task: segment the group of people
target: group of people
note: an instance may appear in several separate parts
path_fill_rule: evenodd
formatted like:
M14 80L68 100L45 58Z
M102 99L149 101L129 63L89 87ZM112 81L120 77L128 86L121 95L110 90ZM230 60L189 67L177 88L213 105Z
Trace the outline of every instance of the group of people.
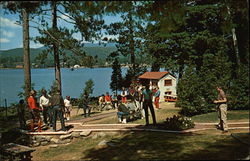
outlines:
M111 96L108 91L107 93L106 91L106 95L102 94L99 98L98 102L100 111L103 111L104 109L108 110L112 109L116 109L118 106L118 97L116 93L117 92L113 92Z
M57 90L52 96L48 95L46 90L42 89L41 93L42 93L41 97L40 97L38 102L36 97L37 93L35 90L31 90L29 94L29 96L27 100L28 105L28 109L25 105L25 104L24 100L20 100L18 110L18 112L21 128L25 129L26 125L25 115L24 112L26 107L31 115L31 121L29 130L31 131L35 131L35 122L37 122L37 126L38 130L36 131L41 132L42 130L42 123L44 123L47 128L53 127L53 131L56 131L56 122L58 117L59 117L61 124L61 129L62 131L66 131L65 122L64 120L70 120L70 112L72 108L72 106L70 100L70 96L66 96L66 97L63 101L63 99L61 95L60 90Z
M108 92L106 94L105 99L105 104L108 104L109 99L106 99L107 98L111 98L111 101L110 101L114 108L118 107L117 108L118 110L117 114L119 122L126 123L126 117L130 112L128 108L131 108L135 111L140 111L141 115L141 119L145 118L146 122L146 125L149 125L149 121L148 116L149 116L148 112L148 108L149 108L152 116L154 126L155 124L156 126L156 120L153 103L154 101L155 107L156 109L160 109L159 105L160 93L159 87L154 87L150 89L150 85L146 84L145 86L139 85L134 86L130 86L127 91L123 86L119 96L116 96L116 95L115 91L111 97L109 97ZM100 104L100 99L99 102Z
M102 110L104 106L110 105L113 109L117 108L118 110L117 114L119 122L126 123L125 115L129 114L128 106L133 106L141 112L142 119L145 118L146 122L146 126L149 125L149 116L148 107L150 110L153 122L153 125L156 125L156 118L154 110L153 101L154 100L156 110L159 109L159 102L160 92L158 87L155 88L155 91L151 90L149 83L144 86L139 86L131 87L127 90L123 87L121 92L118 97L115 91L111 96L106 91L106 96L102 95L99 99L99 105ZM66 131L64 119L70 120L70 113L72 106L70 101L70 97L68 96L63 100L59 90L51 96L47 95L47 91L43 89L42 94L38 103L36 96L37 92L35 90L31 90L29 96L27 100L28 104L28 109L31 115L32 119L30 125L30 130L34 131L35 122L37 122L38 132L42 132L42 122L48 127L52 127L54 132L56 129L56 122L58 115L61 123L61 130ZM218 125L217 124L218 128L226 132L228 131L227 120L227 99L225 94L221 87L217 87L218 94L218 98L213 102L218 105L218 116L220 121ZM19 119L21 128L25 129L26 125L25 114L24 112L26 107L24 100L20 100L18 110ZM83 107L85 117L91 116L90 115L91 108L88 106L89 98L87 94L84 94L83 99L79 102L79 107ZM42 119L41 115L42 113L43 119ZM130 102L127 101L130 100Z

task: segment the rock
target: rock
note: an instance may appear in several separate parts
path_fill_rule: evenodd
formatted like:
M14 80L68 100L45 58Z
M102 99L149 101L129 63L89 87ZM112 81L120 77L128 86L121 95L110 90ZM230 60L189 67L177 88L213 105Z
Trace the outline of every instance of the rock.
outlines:
M92 136L92 139L97 139L98 137L98 135L96 134Z
M44 146L48 144L48 141L45 141L41 142L41 145Z
M71 142L71 139L67 139L63 140L59 140L58 144L66 144Z
M80 132L72 132L71 136L72 134L72 137L78 138L76 137L80 137Z
M61 135L60 138L62 140L66 139L71 138L71 134L67 134L69 135Z
M50 141L54 143L58 143L59 141L59 139L54 138L53 137Z
M40 145L40 142L38 142L36 143L31 146L36 147Z
M51 136L45 136L45 138L49 143L53 137Z
M99 142L97 146L100 147L107 147L108 145L106 140L101 140L103 141Z
M58 146L59 145L53 144L48 146L51 148L57 148Z
M47 141L45 137L46 136L41 136L37 135L35 138L37 142Z
M97 135L101 137L105 137L107 135L103 132L99 132Z
M36 144L38 142L36 140L32 140L32 144Z
M85 136L85 137L90 135L91 133L91 131L89 130L85 131L84 131L80 133L80 136Z

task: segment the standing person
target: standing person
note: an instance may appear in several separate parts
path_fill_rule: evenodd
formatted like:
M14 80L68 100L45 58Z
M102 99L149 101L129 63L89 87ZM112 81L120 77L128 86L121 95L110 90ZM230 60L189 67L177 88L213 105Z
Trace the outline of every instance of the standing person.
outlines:
M113 92L111 98L111 100L113 108L114 109L118 107L118 100L116 92Z
M43 88L41 92L42 94L41 98L40 96L39 104L42 110L43 118L44 123L48 126L49 126L48 121L48 117L49 115L49 119L50 123L52 123L51 116L51 110L49 104L49 98L47 94L47 91L44 89Z
M217 91L218 91L218 95L217 100L214 100L214 103L218 105L217 107L218 111L218 116L220 121L218 127L219 128L225 132L228 132L227 117L227 99L225 93L222 89L221 87L216 87Z
M149 88L149 86L150 85L146 84L145 88L142 93L143 97L143 107L145 111L146 125L147 126L149 125L148 110L148 106L150 109L150 113L151 111L153 121L153 125L156 125L156 121L154 109L152 102L152 92Z
M127 92L123 86L122 88L121 95L122 99L122 103L127 103Z
M19 102L19 104L17 106L18 116L19 118L20 128L24 130L25 128L26 130L26 126L25 113L25 104L23 99L22 98Z
M61 95L60 94L60 90L57 90L55 94L53 96L52 94L51 101L50 105L54 108L52 108L53 112L53 131L56 131L56 125L57 117L58 115L61 123L61 129L62 131L66 131L66 129L63 115L64 101Z
M103 107L104 109L105 103L105 97L103 93L99 98L98 102L99 104L99 110L102 111Z
M154 101L156 109L160 109L159 106L160 92L159 88L160 87L156 86L156 91L154 95L155 96L155 100Z
M72 105L70 100L70 96L66 96L65 100L64 98L64 103L65 111L64 109L65 113L65 117L68 119L66 120L70 120L70 112L72 109Z
M41 132L42 131L41 127L41 123L40 110L41 110L38 106L37 101L35 95L36 97L36 92L35 90L31 90L29 95L28 100L29 109L31 113L32 119L30 127L31 132L32 131L34 131L34 125L35 121L38 121L38 125L37 123L38 128L38 132Z
M91 109L88 104L89 104L89 97L87 93L84 93L83 97L80 101L79 104L79 108L83 108L84 113L84 117L89 117L90 115ZM87 115L87 111L88 109L88 113Z
M139 109L141 113L141 119L145 118L145 114L142 103L141 104L142 100L142 95L141 88L137 86L135 89L135 93L134 98L136 99L134 99L137 109Z
M131 86L129 88L129 95L132 101L134 101L135 90L133 86L132 87L132 83Z

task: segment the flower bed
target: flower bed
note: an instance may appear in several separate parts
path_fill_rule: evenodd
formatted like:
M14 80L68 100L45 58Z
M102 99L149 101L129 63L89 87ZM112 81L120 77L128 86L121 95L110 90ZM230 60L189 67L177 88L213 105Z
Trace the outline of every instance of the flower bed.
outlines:
M186 117L178 115L174 115L173 117L167 118L166 117L166 121L163 122L163 123L159 125L161 129L172 130L184 130L189 129L194 127L194 123L191 119L191 118Z

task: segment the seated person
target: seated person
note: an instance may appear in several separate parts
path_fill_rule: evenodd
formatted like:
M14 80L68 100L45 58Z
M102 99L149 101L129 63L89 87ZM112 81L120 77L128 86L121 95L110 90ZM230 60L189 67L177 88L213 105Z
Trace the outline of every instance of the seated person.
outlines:
M106 92L105 99L105 106L107 106L106 109L108 109L108 110L112 108L111 105L111 95L110 97L109 92Z
M129 108L130 114L134 114L132 115L134 120L134 118L141 118L142 117L141 113L141 109L137 102L129 102L127 105L128 110Z
M127 123L127 119L126 115L129 115L130 114L130 110L123 104L121 104L118 106L118 110L117 114L118 118L118 122Z

